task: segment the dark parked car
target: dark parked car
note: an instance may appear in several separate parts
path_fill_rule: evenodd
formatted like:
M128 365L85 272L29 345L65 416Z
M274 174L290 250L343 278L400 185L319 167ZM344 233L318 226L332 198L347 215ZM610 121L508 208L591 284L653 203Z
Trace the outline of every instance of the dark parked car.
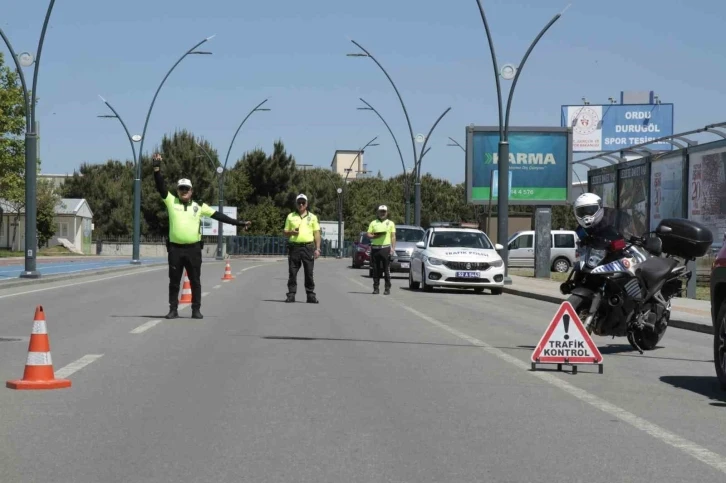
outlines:
M722 389L726 390L726 232L724 235L724 243L713 264L711 275L711 298L712 316L714 328L714 361L717 376Z
M357 241L355 241L353 245L352 266L354 268L361 268L370 264L370 250L371 240L366 236L366 232L361 232Z

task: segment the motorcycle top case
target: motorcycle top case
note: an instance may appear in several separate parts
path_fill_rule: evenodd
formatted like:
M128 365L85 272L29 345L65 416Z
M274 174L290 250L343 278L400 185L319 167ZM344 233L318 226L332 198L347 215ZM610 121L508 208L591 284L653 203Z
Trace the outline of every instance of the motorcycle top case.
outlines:
M669 218L661 221L655 231L656 235L662 240L662 252L677 257L689 259L702 257L707 254L713 242L713 236L711 230L705 226L697 222L690 220L678 218Z

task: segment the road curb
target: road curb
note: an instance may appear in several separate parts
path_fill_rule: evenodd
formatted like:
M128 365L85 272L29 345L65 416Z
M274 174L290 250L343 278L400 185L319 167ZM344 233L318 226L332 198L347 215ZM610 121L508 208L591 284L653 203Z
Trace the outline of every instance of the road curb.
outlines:
M505 286L503 289L503 293L514 295L560 305L565 299L555 296L515 289ZM693 322L671 319L668 326L672 327L706 334L713 334L713 329L712 325L707 325Z

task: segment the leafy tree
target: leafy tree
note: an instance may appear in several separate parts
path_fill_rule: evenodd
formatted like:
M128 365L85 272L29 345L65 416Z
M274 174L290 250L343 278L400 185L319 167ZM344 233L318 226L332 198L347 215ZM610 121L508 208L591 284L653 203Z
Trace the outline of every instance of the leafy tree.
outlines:
M82 163L79 172L74 172L73 177L66 180L61 189L62 196L69 198L85 198L94 214L95 235L99 237L123 237L130 236L132 232L133 200L132 192L134 175L133 162L122 162L115 160L110 160L105 164L96 164Z
M310 210L316 214L320 220L338 220L338 203L339 197L337 191L338 188L343 188L344 183L342 177L338 174L322 168L315 168L313 169L305 169L301 174L299 184L296 191L304 193L308 197ZM292 209L292 205L288 208Z
M25 131L25 113L22 90L17 73L4 64L4 56L0 52L0 193L2 198L16 205L20 205L21 210L24 203L24 141L22 137Z
M51 238L53 238L56 232L56 225L54 222L55 214L55 210L60 200L60 196L55 189L52 182L40 179L37 184L37 230L38 246L45 246Z
M244 155L242 159L236 164L234 169L243 171L253 189L247 199L248 203L256 204L265 198L271 198L279 208L290 206L296 196L295 189L299 184L301 173L296 167L294 157L287 153L281 140L274 143L273 153L269 156L260 148Z

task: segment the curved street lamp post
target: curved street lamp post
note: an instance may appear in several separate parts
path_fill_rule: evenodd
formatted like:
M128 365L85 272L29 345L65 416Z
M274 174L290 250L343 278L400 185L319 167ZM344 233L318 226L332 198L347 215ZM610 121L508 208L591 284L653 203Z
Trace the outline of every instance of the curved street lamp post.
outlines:
M421 209L421 170L420 170L423 154L417 156L416 142L408 113L402 98L395 84L390 76L381 64L372 54L356 41L351 39L351 42L364 52L362 53L350 53L345 55L352 57L367 57L374 61L390 82L396 93L406 118L412 145L414 164L414 169L413 173L416 178L415 189L415 203L414 224L420 227L421 219L420 215ZM422 150L424 154L427 141L436 126L441 119L451 108L449 107L439 118L434 124L426 137Z
M131 143L134 154L135 171L134 188L133 236L133 250L131 264L140 264L140 239L141 177L142 173L141 166L145 137L151 115L155 102L160 91L167 79L175 68L189 55L211 55L211 52L201 51L195 51L199 46L212 39L214 35L204 39L196 44L177 60L175 64L170 68L159 85L152 100L147 113L143 130L141 135L131 136L125 124L114 108L102 97L100 98L115 115L101 116L98 117L116 118L120 121ZM137 159L134 147L133 142L141 142Z
M36 108L37 86L42 49L50 17L56 0L51 0L47 9L39 40L36 57L26 52L17 55L4 31L0 27L0 35L5 43L16 66L17 72L20 78L23 94L25 122L25 244L24 248L25 256L24 271L20 273L19 278L40 278L41 274L37 270L37 168L38 138L36 118ZM23 67L29 67L35 63L32 84L32 88L29 93L24 73Z
M505 65L500 73L491 34L484 10L480 0L476 0L485 29L492 60L498 100L498 109L500 138L498 146L498 197L498 243L502 245L501 256L505 263L505 283L512 284L508 276L508 215L509 191L500 187L507 187L509 180L509 144L508 140L510 111L515 88L523 67L532 51L538 42L546 32L561 16L568 7L558 14L554 16L535 38L525 53L518 67ZM503 105L501 87L499 76L501 75L507 80L512 79L512 70L516 71L513 76L512 85L510 89L506 107L506 115L503 117Z
M229 158L235 140L242 127L250 116L255 112L269 111L272 109L260 107L269 100L265 99L251 110L242 121L239 125L230 143L226 156L224 166L218 169L219 177L219 212L223 214L224 200L223 182L226 175ZM223 225L222 221L218 221L218 236L216 260L223 260Z
M343 258L343 235L341 229L342 221L344 189L340 188L337 191L339 195L339 206L338 239L338 244L339 258ZM367 147L372 146L379 146L379 144L374 142L378 136L376 136L359 149L350 166L346 171L346 175L344 179L343 187L346 187L348 178L354 164L364 152Z
M372 111L377 115L387 128L393 139L399 155L402 166L404 179L404 189L405 211L405 223L410 224L410 184L405 164L400 147L394 134L387 122L379 112L370 104L362 98L358 98L368 107L359 107L358 110L367 110Z

